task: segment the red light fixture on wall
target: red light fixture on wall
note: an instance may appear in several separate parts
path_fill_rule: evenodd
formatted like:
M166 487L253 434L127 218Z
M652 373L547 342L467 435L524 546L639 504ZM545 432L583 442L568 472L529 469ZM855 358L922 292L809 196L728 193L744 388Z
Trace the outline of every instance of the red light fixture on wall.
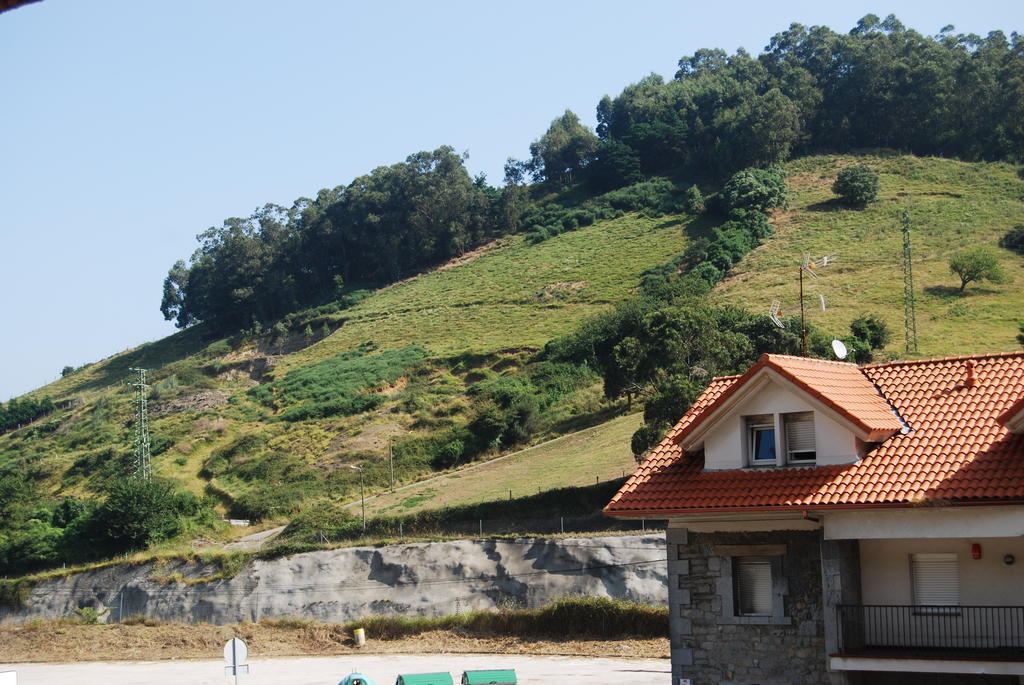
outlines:
M976 560L982 558L982 554L981 545L977 543L972 543L971 548L971 557Z

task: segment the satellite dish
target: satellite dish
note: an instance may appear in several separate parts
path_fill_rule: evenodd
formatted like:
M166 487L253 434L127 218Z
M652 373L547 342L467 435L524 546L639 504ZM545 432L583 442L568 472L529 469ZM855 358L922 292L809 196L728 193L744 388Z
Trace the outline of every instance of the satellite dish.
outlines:
M845 359L848 355L848 350L845 344L840 340L834 339L831 344L832 349L836 357L841 360Z

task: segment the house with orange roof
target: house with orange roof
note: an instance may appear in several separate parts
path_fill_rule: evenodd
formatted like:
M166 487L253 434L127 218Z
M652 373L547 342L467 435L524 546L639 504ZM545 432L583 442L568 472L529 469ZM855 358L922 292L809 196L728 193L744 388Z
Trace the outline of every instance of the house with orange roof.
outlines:
M742 375L715 378L604 509L610 517L667 519L672 685L807 684L1024 683L1024 352L859 366L850 363L768 354Z

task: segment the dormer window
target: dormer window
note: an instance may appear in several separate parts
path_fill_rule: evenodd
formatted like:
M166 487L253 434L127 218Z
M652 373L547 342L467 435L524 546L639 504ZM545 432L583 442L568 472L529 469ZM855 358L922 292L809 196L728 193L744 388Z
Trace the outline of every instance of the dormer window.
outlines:
M747 465L752 466L783 466L788 464L799 465L815 464L817 458L814 416L813 412L795 412L791 413L750 415L744 418L747 432Z
M788 463L813 463L816 459L816 450L813 412L786 413L782 415L786 442L786 454Z

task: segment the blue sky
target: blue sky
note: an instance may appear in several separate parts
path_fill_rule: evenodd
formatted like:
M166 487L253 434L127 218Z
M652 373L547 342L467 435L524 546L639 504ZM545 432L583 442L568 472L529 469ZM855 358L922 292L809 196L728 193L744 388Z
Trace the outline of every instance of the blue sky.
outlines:
M679 58L703 47L744 48L756 55L773 35L794 22L848 31L862 15L895 13L905 25L931 35L950 23L963 33L1024 30L1024 4L1017 2L899 2L882 7L829 2L713 3L673 2L376 2L233 0L182 0L172 3L132 0L45 0L0 15L0 260L0 402L58 379L61 367L95 361L175 331L159 312L161 285L170 264L193 253L196 234L232 216L246 216L267 201L283 205L417 152L446 144L470 154L467 167L499 184L506 157L527 157L528 147L568 107L592 127L597 100L654 71L671 78Z

